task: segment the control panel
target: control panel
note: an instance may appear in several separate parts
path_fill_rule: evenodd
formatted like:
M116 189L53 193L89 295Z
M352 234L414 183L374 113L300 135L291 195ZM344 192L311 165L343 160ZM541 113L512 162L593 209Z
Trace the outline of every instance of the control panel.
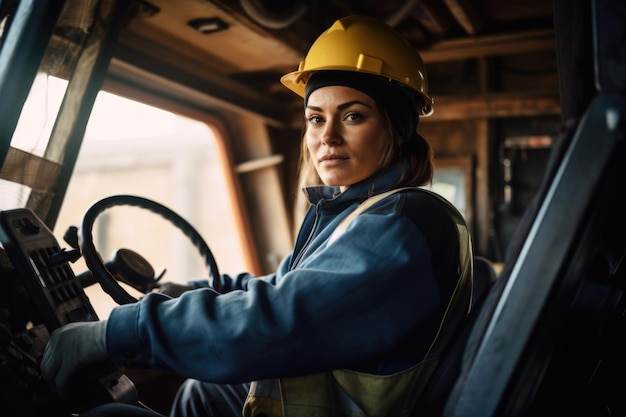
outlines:
M80 390L71 401L61 401L41 376L39 365L46 345L52 332L63 325L73 322L98 320L97 315L69 264L81 256L76 249L62 249L47 226L30 209L16 209L0 212L0 323L0 402L3 416L11 417L52 416L68 416L100 403L114 401L132 403L137 401L135 386L112 361L90 370L84 384L79 384Z

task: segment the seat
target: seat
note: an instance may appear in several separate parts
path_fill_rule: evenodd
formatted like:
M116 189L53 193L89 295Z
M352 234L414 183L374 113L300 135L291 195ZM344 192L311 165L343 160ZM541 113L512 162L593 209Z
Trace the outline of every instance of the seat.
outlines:
M473 287L472 308L476 308L484 297L488 289L497 278L497 274L493 264L489 259L481 256L474 256L473 268Z
M442 354L442 359L430 379L428 385L423 392L413 415L417 417L427 416L432 417L441 415L451 392L460 374L466 347L473 327L477 325L478 318L487 298L493 293L492 289L497 281L497 274L493 265L487 258L480 256L473 256L473 284L471 308L469 313L458 326L456 332L450 339L448 344Z

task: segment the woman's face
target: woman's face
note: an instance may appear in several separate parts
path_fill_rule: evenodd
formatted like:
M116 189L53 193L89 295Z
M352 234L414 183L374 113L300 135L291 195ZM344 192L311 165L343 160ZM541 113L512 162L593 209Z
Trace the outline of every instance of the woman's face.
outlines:
M371 176L381 168L384 152L391 139L385 127L385 121L374 100L369 96L353 88L342 86L326 86L315 90L310 94L305 111L306 126L305 141L313 163L322 181L327 185L340 187L341 191L352 185Z

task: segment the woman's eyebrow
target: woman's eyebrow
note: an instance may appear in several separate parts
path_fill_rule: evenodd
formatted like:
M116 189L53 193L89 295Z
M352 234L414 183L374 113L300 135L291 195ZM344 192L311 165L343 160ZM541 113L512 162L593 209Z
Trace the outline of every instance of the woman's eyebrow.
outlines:
M372 107L366 103L359 100L354 100L338 105L337 108L338 110L342 110L352 106L352 105L359 104L368 107ZM322 111L322 107L307 105L306 108L311 110L318 111Z

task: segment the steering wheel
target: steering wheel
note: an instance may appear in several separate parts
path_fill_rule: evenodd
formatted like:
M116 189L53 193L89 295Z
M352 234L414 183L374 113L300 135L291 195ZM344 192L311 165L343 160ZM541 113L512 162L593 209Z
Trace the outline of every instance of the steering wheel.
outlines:
M210 249L197 231L184 219L168 208L154 201L141 197L130 195L114 195L98 201L89 208L84 215L79 233L81 250L87 266L101 286L119 305L137 302L136 298L132 296L122 287L118 283L112 274L105 266L94 245L92 231L95 220L100 213L109 208L122 205L134 206L146 209L160 215L171 222L185 234L199 251L205 261L209 274L209 282L212 288L218 292L221 290L220 277L217 265Z

